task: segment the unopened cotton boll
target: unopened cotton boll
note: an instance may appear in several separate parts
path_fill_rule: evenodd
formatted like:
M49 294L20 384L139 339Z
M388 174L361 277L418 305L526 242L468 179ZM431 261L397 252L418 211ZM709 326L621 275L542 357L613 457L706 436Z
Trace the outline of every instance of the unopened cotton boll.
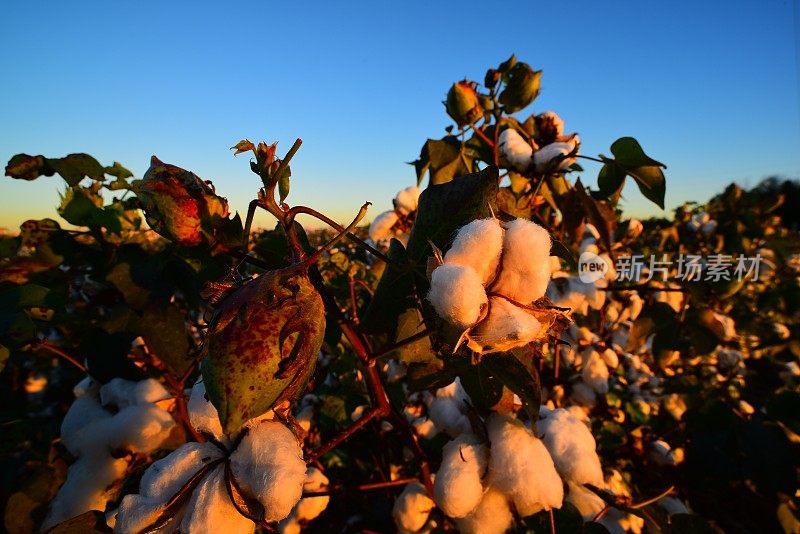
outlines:
M204 381L200 380L193 385L187 406L190 423L198 432L209 434L219 440L224 440L224 433L219 418L217 410L206 394L206 390Z
M595 440L586 424L564 409L557 409L545 414L546 416L537 423L537 427L542 439L554 462L557 471L564 479L580 484L591 484L601 488L604 484L602 468L596 450L596 444Z
M392 229L399 219L398 215L394 210L390 210L377 215L369 227L369 238L376 243L382 240L388 239L394 236Z
M501 271L497 279L491 287L492 291L508 297L527 306L544 295L551 277L551 267L550 258L551 238L546 229L530 221L523 219L517 219L507 224L503 247Z
M440 317L456 327L467 328L479 320L488 302L481 277L473 268L464 266L444 264L433 270L431 277L431 286L427 297Z
M563 487L562 482L556 471L553 461L542 441L537 438L518 420L509 416L493 413L487 419L486 423L488 435L491 443L491 452L489 464L489 483L495 486L510 498L521 516L528 516L540 511L560 507L563 499Z
M397 193L394 202L395 209L403 215L407 215L417 210L420 191L417 186L410 186Z
M500 260L504 236L504 230L497 219L489 218L473 221L460 228L452 245L445 255L443 260L447 264L454 264L473 268L480 276L484 284L488 284L496 275Z
M265 507L265 521L277 521L286 517L301 497L305 480L306 468L302 451L294 435L288 428L277 422L265 421L253 426L230 457L232 473L244 491L258 500Z
M426 524L429 516L435 505L428 495L424 487L418 482L413 482L406 485L402 492L395 501L392 512L392 515L396 526L401 533L411 533L420 531Z
M531 313L501 297L490 297L489 302L489 315L469 333L469 346L474 350L483 354L508 350L525 345L538 338L543 326Z
M468 515L455 521L461 534L501 534L505 532L511 527L513 520L512 512L507 498L501 491L491 485L484 494L478 506Z
M464 517L475 509L480 502L484 491L481 481L486 470L488 453L486 445L480 443L474 435L464 434L446 444L443 449L442 456L442 462L434 482L434 499L439 508L447 515L454 518Z
M501 154L512 170L523 173L527 171L532 164L533 148L514 128L508 128L499 133L498 144Z

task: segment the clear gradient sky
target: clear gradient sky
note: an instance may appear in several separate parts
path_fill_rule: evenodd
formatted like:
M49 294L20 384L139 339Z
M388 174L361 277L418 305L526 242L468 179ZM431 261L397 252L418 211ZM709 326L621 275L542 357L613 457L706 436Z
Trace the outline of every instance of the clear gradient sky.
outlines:
M117 160L141 177L152 154L207 178L242 212L260 185L244 155L234 158L228 148L240 139L278 141L282 153L300 136L305 144L293 162L291 202L314 206L344 221L367 199L374 203L372 216L389 207L394 192L416 181L412 166L403 163L415 159L426 137L440 137L449 123L441 102L451 83L465 76L482 81L485 70L512 54L543 71L542 92L532 111L556 110L565 120L567 130L581 133L583 152L595 156L621 135L635 135L651 155L667 164L667 209L688 200L704 201L732 180L750 187L769 174L800 178L800 133L797 0L497 2L271 2L75 1L5 0L0 9L0 159L3 163L18 152L56 157L86 151L108 165ZM0 227L16 228L25 218L53 217L63 182L56 177L24 182L0 178ZM637 216L662 214L630 185L625 192L625 210ZM583 181L595 185L597 168L587 161Z

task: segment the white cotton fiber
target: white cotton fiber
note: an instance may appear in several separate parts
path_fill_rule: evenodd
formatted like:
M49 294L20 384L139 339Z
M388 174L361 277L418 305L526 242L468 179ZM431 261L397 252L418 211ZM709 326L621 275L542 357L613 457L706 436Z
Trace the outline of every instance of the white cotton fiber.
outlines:
M270 421L263 421L250 429L237 448L230 456L232 473L244 491L261 502L266 511L265 521L278 521L288 516L294 506L301 498L306 472L306 465L303 459L303 453L293 433L281 423Z
M563 498L563 485L550 456L542 441L537 438L517 419L509 416L493 413L487 419L486 424L491 446L488 481L511 499L520 515L525 517L546 509L560 508Z
M214 469L202 480L193 493L180 526L180 532L187 534L205 534L213 532L237 534L247 534L255 531L255 523L240 514L231 501L226 487L224 466L220 465Z
M445 387L438 389L428 408L428 415L436 428L452 437L456 437L464 433L472 433L472 427L466 414L472 402L461 384L460 379L456 378L452 383Z
M606 394L609 389L608 378L609 380L609 370L603 358L597 351L592 349L587 360L585 361L582 372L582 379L588 385L598 394Z
M99 393L102 405L106 406L110 405L120 409L130 406L148 403L152 403L169 398L170 394L166 390L159 382L151 378L136 382L125 380L121 378L115 378L100 387Z
M498 144L501 154L512 170L523 173L527 171L532 165L533 147L513 128L508 128L499 133Z
M600 355L608 368L612 369L616 369L619 365L619 358L617 354L613 349L608 348Z
M513 521L513 516L506 496L497 488L490 486L484 494L479 505L469 514L463 518L456 519L456 523L461 534L503 534L510 528Z
M446 264L455 264L473 268L480 276L484 284L489 283L496 275L500 260L504 237L504 230L497 219L489 218L473 221L460 228L452 245L445 255L444 260Z
M499 293L523 304L530 304L544 295L551 277L551 265L550 258L551 238L548 232L542 227L530 221L523 219L517 219L508 223L503 245L502 266L500 275L490 288L494 292Z
M584 382L578 382L572 385L571 397L573 401L582 406L593 407L597 401L597 394L591 387Z
M400 213L405 216L417 210L420 191L417 186L410 186L398 192L394 200L395 209Z
M501 297L490 297L489 302L489 315L469 333L470 348L483 354L501 351L523 346L538 338L543 326L529 311L516 305Z
M474 435L464 434L446 444L443 449L442 456L442 462L434 482L434 499L439 508L447 515L454 518L464 517L477 507L481 500L483 493L482 479L486 470L488 451L486 445L482 444Z
M382 240L388 239L394 236L394 232L392 230L393 226L398 222L399 218L397 214L394 210L390 210L377 215L369 227L369 237L372 241L377 243Z
M278 530L279 534L290 534L302 531L301 524L311 521L317 517L327 508L330 498L328 495L303 498L297 503L288 517L281 521L278 525ZM307 469L306 476L303 486L303 492L315 492L324 490L328 487L329 479L317 468L312 466Z
M544 111L536 117L536 122L546 124L553 128L553 132L557 138L558 137L562 136L564 131L564 123L562 118L554 111Z
M558 141L539 148L533 155L536 172L542 173L548 170L554 172L565 171L575 162L575 158L573 157L563 159L554 169L551 169L551 162L557 157L569 155L581 142L576 134L569 141Z
M585 488L581 485L572 481L568 481L568 493L565 499L576 507L585 521L590 521L601 511L605 508L605 503L600 497L590 490Z
M206 394L206 389L203 381L199 380L192 388L187 407L188 409L190 422L197 431L208 434L221 441L224 439L224 433L222 429L217 410L208 398Z
M596 452L596 444L595 440L586 424L574 416L567 409L558 409L540 414L546 416L538 421L537 426L539 434L554 462L557 471L565 480L574 482L578 484L591 484L599 487L603 487L603 473L599 458Z
M479 320L488 301L480 275L472 268L459 265L444 264L433 270L428 298L439 316L456 327L467 328Z
M208 463L222 456L222 451L211 443L188 442L165 457L152 463L142 476L139 487L139 491L142 496L165 502L171 499L186 482L191 477Z
M408 534L420 531L426 524L431 511L434 509L435 505L428 495L424 487L418 482L413 482L406 485L402 492L395 501L392 512L395 524L401 534Z

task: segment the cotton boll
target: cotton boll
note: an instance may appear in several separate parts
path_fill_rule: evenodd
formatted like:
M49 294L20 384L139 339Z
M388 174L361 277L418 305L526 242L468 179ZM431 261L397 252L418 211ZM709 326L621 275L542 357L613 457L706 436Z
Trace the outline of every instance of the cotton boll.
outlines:
M310 521L318 517L327 507L329 503L330 497L326 495L322 496L306 497L301 499L295 506L290 515L278 525L278 529L281 534L289 534L288 531L293 530L296 523L299 530L299 524ZM304 492L314 492L321 491L327 488L329 480L320 470L315 467L308 467L303 487Z
M553 161L557 158L571 154L580 143L578 136L576 135L567 141L558 141L542 147L534 153L533 158L536 172L541 173L546 171L557 172L567 170L575 161L574 157L562 159L555 168L551 168L554 164Z
M114 378L109 382L102 386L99 391L101 402L104 406L112 405L121 410L126 407L148 403L152 403L169 398L170 394L166 390L159 382L153 379L146 379L138 382L125 380L121 378Z
M455 521L461 534L502 534L509 530L513 521L513 516L506 496L497 488L490 486L484 494L479 505L468 515Z
M399 219L398 215L394 210L390 210L377 215L371 224L369 230L369 238L376 243L377 243L383 240L387 240L394 236L392 229Z
M172 498L183 485L198 471L208 463L223 456L221 450L211 443L207 442L203 443L190 442L183 445L165 457L152 463L142 476L139 487L141 496L165 502Z
M593 407L597 401L596 392L588 385L584 382L579 382L572 385L571 397L577 404L584 406Z
M668 465L673 466L679 464L683 459L683 451L677 449L673 451L668 443L662 440L658 440L651 443L649 451L649 456L652 461L659 465L664 466Z
M488 302L480 275L472 268L459 265L444 264L433 270L430 290L427 297L440 317L456 327L467 328L479 320Z
M676 420L681 420L683 415L687 409L686 403L681 395L676 393L673 393L663 398L663 408Z
M486 446L478 441L476 437L470 434L464 434L446 444L442 453L443 459L434 483L434 499L439 508L447 515L454 518L464 517L477 507L481 500L483 493L482 479L486 469L488 452Z
M431 512L435 506L434 502L430 499L424 487L418 482L413 482L406 485L402 492L395 501L393 508L392 514L396 526L401 533L411 533L420 531L425 525Z
M190 422L195 429L200 432L209 434L221 441L224 437L224 433L222 429L217 410L206 395L206 389L203 381L199 380L192 388L187 408L188 408Z
M509 416L493 413L487 419L486 423L488 435L491 443L491 453L489 465L489 482L503 492L511 499L521 516L528 516L540 511L560 507L563 499L563 487L552 460L542 441L537 438L518 420Z
M532 164L533 148L514 128L508 128L499 133L498 144L502 156L512 170L523 173L527 171Z
M664 510L668 515L679 514L686 514L690 512L685 504L680 500L674 497L666 496L658 500L656 504Z
M582 371L582 375L583 381L593 389L597 393L602 394L606 394L609 389L608 381L609 375L609 371L603 359L598 352L593 350Z
M388 382L396 382L400 380L406 376L408 370L405 364L394 359L390 359L388 363L386 371L387 379Z
M116 413L104 430L104 440L110 449L124 449L132 452L147 453L157 448L159 444L166 440L175 424L174 420L168 412L152 404L144 404L125 408Z
M503 245L504 231L498 220L491 218L472 221L459 229L453 244L444 256L445 263L459 265L473 268L481 278L484 285L488 283L495 277L500 260L501 252Z
M212 470L199 484L192 494L191 499L187 506L187 511L180 525L180 532L188 534L205 534L211 532L220 532L242 534L255 532L255 523L240 514L231 501L226 487L224 466L220 465ZM267 508L266 513L270 515L271 510Z
M416 186L410 186L397 193L397 194L394 200L394 205L396 210L403 215L407 215L417 210L419 195L420 197L420 189Z
M605 502L597 495L593 492L574 482L568 480L568 493L565 499L576 507L585 521L590 521L601 511L605 508Z
M418 436L424 439L432 439L440 433L434 422L429 417L419 417L411 420L411 425ZM469 424L468 419L464 416L460 414L458 431L450 436L458 435L464 432L469 432L471 429L465 426Z
M558 409L548 413L538 422L537 427L545 446L553 459L557 471L565 480L580 484L591 484L601 488L604 484L602 468L596 450L596 442L586 424L564 409Z
M306 466L303 460L303 453L291 431L282 424L271 421L263 421L251 428L238 447L230 456L232 473L245 492L259 500L266 510L265 521L281 520L286 517L301 497L306 473Z
M437 429L446 433L452 437L456 437L464 433L472 433L472 428L469 420L465 414L470 406L471 400L462 386L458 377L452 383L445 387L438 389L428 408L428 414Z
M509 350L513 348L523 346L538 338L543 326L531 313L501 297L490 297L489 302L489 312L487 317L477 325L469 334L469 347L474 350L483 354Z
M503 247L503 252L501 272L491 288L494 292L499 293L523 304L530 304L544 295L551 277L551 267L550 258L551 238L546 229L530 221L523 219L517 219L507 224Z

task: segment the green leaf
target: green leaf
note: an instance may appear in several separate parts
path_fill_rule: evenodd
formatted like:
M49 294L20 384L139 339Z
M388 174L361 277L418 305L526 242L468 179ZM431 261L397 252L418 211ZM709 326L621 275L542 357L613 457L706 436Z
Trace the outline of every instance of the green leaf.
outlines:
M538 373L534 368L530 368L524 364L515 356L509 353L494 353L483 356L481 362L502 384L518 395L530 420L534 424L538 420L541 401L541 387Z
M623 137L616 140L611 146L611 151L618 163L627 168L633 168L647 166L667 167L665 165L647 156L641 146L635 138L631 137Z
M415 167L418 185L422 183L425 174L429 173L430 184L439 184L448 182L459 176L473 172L472 161L464 153L461 143L456 136L449 135L439 140L428 139L421 150L420 157L412 163Z
M184 318L184 314L173 305L169 305L163 308L152 306L145 311L140 322L140 328L142 336L159 359L164 362L175 375L180 376L187 368L191 361L188 354L189 348L188 338L186 334L187 329Z
M104 172L104 167L94 158L88 154L80 153L75 154L71 154L63 158L53 159L48 159L47 164L56 172L61 175L70 186L76 186L85 176L97 181L102 181L105 179Z
M392 352L392 356L406 364L417 362L426 362L435 358L435 354L432 348L430 337L425 337L408 344L404 345ZM414 307L406 310L399 315L397 328L395 336L395 343L411 337L425 330L425 325L418 307Z
M522 62L518 62L508 71L506 86L502 93L498 97L499 102L504 106L507 113L514 113L526 107L538 96L542 71L533 71L529 65Z
M665 165L647 156L637 140L631 137L622 137L614 142L611 146L611 151L615 158L614 161L600 156L605 163L598 178L598 183L601 193L608 196L618 191L622 186L620 175L624 173L631 176L636 182L643 195L663 209L666 186L665 179L662 169Z
M574 255L570 249L561 241L554 237L553 236L551 248L551 254L564 260L568 263L570 270L577 270L577 263Z
M104 173L122 180L133 177L133 173L118 162L115 161L112 166L108 166L104 168Z
M287 165L284 170L278 178L279 200L282 204L287 197L289 193L290 187L290 183L291 171L289 166Z
M512 54L507 60L503 62L499 65L498 69L501 73L505 73L509 71L513 67L517 64L517 60L515 54Z
M598 186L600 194L607 198L618 197L623 187L626 174L625 170L612 161L608 161L602 167L598 175Z
M122 262L115 265L106 276L106 280L112 283L123 295L128 305L135 310L141 310L146 307L150 296L150 291L136 284L132 278L131 273L131 265L126 262Z

